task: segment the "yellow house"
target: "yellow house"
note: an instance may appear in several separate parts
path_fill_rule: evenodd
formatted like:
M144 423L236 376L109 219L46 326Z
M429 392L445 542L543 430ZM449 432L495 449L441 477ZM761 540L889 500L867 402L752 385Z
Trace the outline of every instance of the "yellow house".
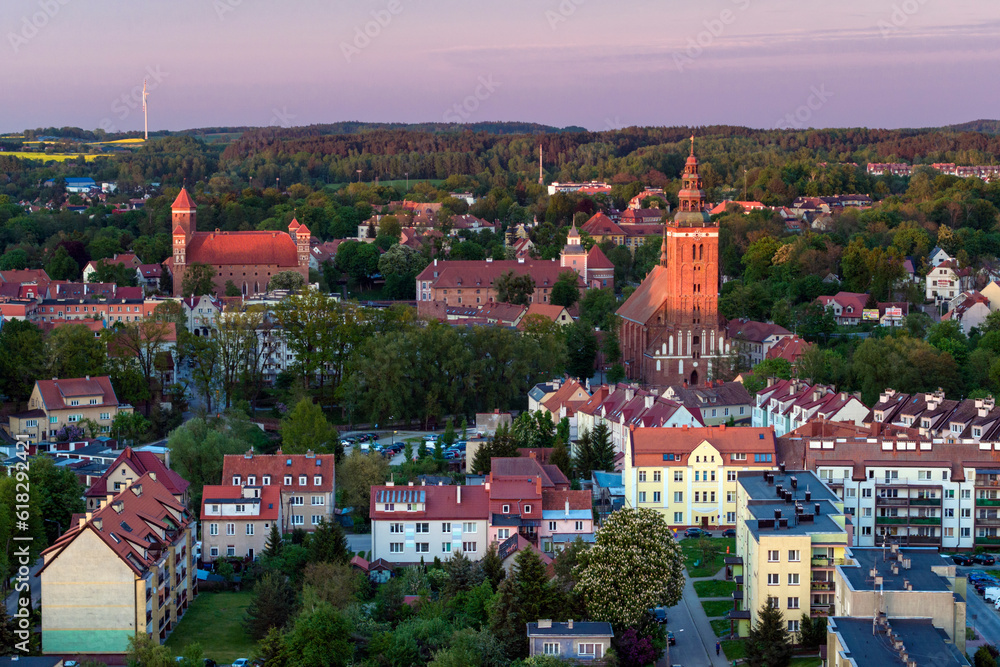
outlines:
M737 476L740 471L766 470L774 467L775 443L772 428L748 428L719 426L710 427L646 428L631 427L626 435L623 465L623 480L626 507L655 509L663 514L671 527L699 526L709 529L735 525L737 516Z
M30 443L35 444L50 438L56 438L59 431L68 426L82 426L90 421L97 424L99 433L107 435L118 412L132 412L132 406L120 404L108 376L87 377L83 378L40 380L36 382L28 403L28 410L9 417L9 431L12 436L24 435L28 437Z
M197 592L195 570L192 563L193 517L156 478L155 473L146 473L118 494L108 497L108 502L95 512L90 512L43 553L44 563L38 574L41 581L42 627L42 653L103 654L121 654L127 651L129 638L142 632L163 641L176 624Z
M834 603L834 568L845 562L845 550L852 540L852 526L846 523L842 502L815 473L808 471L785 471L783 463L777 472L747 472L738 474L737 503L736 556L741 561L743 581L743 608L730 615L739 622L740 636L746 636L752 624L756 624L761 607L766 603L781 609L788 631L799 632L801 615L828 616Z

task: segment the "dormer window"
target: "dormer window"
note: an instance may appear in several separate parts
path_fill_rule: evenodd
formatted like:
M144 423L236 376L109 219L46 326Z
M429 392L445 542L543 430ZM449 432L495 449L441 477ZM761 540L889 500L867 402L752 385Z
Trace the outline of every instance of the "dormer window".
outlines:
M252 486L256 484L256 479L255 475L249 475L247 479L247 484Z
M283 482L285 486L290 486L292 483L292 476L288 475L286 475Z
M314 485L317 486L321 486L322 484L322 476L320 475L315 475L314 478Z
M502 514L509 514L510 512L510 505L502 505Z
M232 484L235 486L240 486L241 482L241 477L238 475L234 475L232 479Z
M301 486L305 486L307 483L307 476L303 475L298 476L298 484Z
M263 478L263 485L270 485L271 483L271 476L269 475L264 475Z
M531 510L531 505L524 505L524 513L526 514L530 514Z

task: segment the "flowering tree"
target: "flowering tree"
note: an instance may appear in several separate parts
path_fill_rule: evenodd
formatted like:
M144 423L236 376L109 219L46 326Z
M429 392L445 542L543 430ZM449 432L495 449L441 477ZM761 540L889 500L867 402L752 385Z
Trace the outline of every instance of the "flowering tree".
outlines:
M577 567L578 588L583 594L589 616L594 620L610 622L615 628L625 628L639 625L648 609L659 606L673 606L681 600L684 584L683 569L680 548L674 540L662 515L652 509L622 509L612 514L597 533L595 545L590 549L585 563Z

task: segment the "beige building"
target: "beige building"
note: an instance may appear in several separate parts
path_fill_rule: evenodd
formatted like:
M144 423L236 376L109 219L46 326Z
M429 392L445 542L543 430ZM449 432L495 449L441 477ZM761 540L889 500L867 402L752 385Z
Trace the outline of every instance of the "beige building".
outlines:
M83 378L38 380L29 399L27 412L10 415L8 429L11 436L26 435L32 445L58 436L59 431L68 426L82 427L88 420L97 423L99 434L109 434L114 417L120 412L132 413L132 406L120 404L108 376L87 377Z
M330 522L334 520L335 486L335 457L331 454L318 454L308 451L304 454L283 454L280 450L272 455L256 454L251 450L242 455L228 455L224 456L222 483L235 487L264 487L277 486L280 493L280 515L279 523L282 533L289 533L298 528L312 533L322 521Z
M902 548L894 544L884 548L848 548L846 563L835 568L835 615L871 619L882 615L894 623L898 619L929 619L933 627L943 630L949 640L964 654L966 639L966 578L956 574L956 565L931 548Z
M276 523L281 526L281 506L279 489L275 486L218 486L204 486L201 512L202 532L202 562L213 562L220 557L234 557L254 560L265 548L272 525Z
M41 582L42 628L42 649L44 653L83 655L94 654L122 654L127 651L129 638L143 632L163 642L173 629L197 592L195 569L192 561L193 517L157 479L155 473L147 473L117 494L109 497L102 508L81 518L78 525L66 532L50 547L43 552L44 564L38 574Z
M174 471L169 469L160 458L150 451L138 451L127 446L111 464L105 473L91 485L85 494L87 511L96 511L105 505L110 494L117 494L148 472L154 473L157 479L167 490L171 492L178 503L186 507L189 497L187 491L190 484Z
M834 602L834 566L844 563L845 549L851 542L851 528L846 522L842 501L811 471L785 471L782 464L776 472L739 472L737 490L736 567L743 570L743 609L732 612L731 617L739 622L740 635L745 637L751 626L756 624L761 607L767 603L782 611L788 632L799 632L802 613L827 617Z

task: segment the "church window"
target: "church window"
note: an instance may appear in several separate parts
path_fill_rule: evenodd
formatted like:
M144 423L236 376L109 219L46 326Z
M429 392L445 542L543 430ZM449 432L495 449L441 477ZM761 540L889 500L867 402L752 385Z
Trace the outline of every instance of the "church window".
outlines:
M703 244L700 244L699 247L698 256L699 254L699 260L703 259Z

